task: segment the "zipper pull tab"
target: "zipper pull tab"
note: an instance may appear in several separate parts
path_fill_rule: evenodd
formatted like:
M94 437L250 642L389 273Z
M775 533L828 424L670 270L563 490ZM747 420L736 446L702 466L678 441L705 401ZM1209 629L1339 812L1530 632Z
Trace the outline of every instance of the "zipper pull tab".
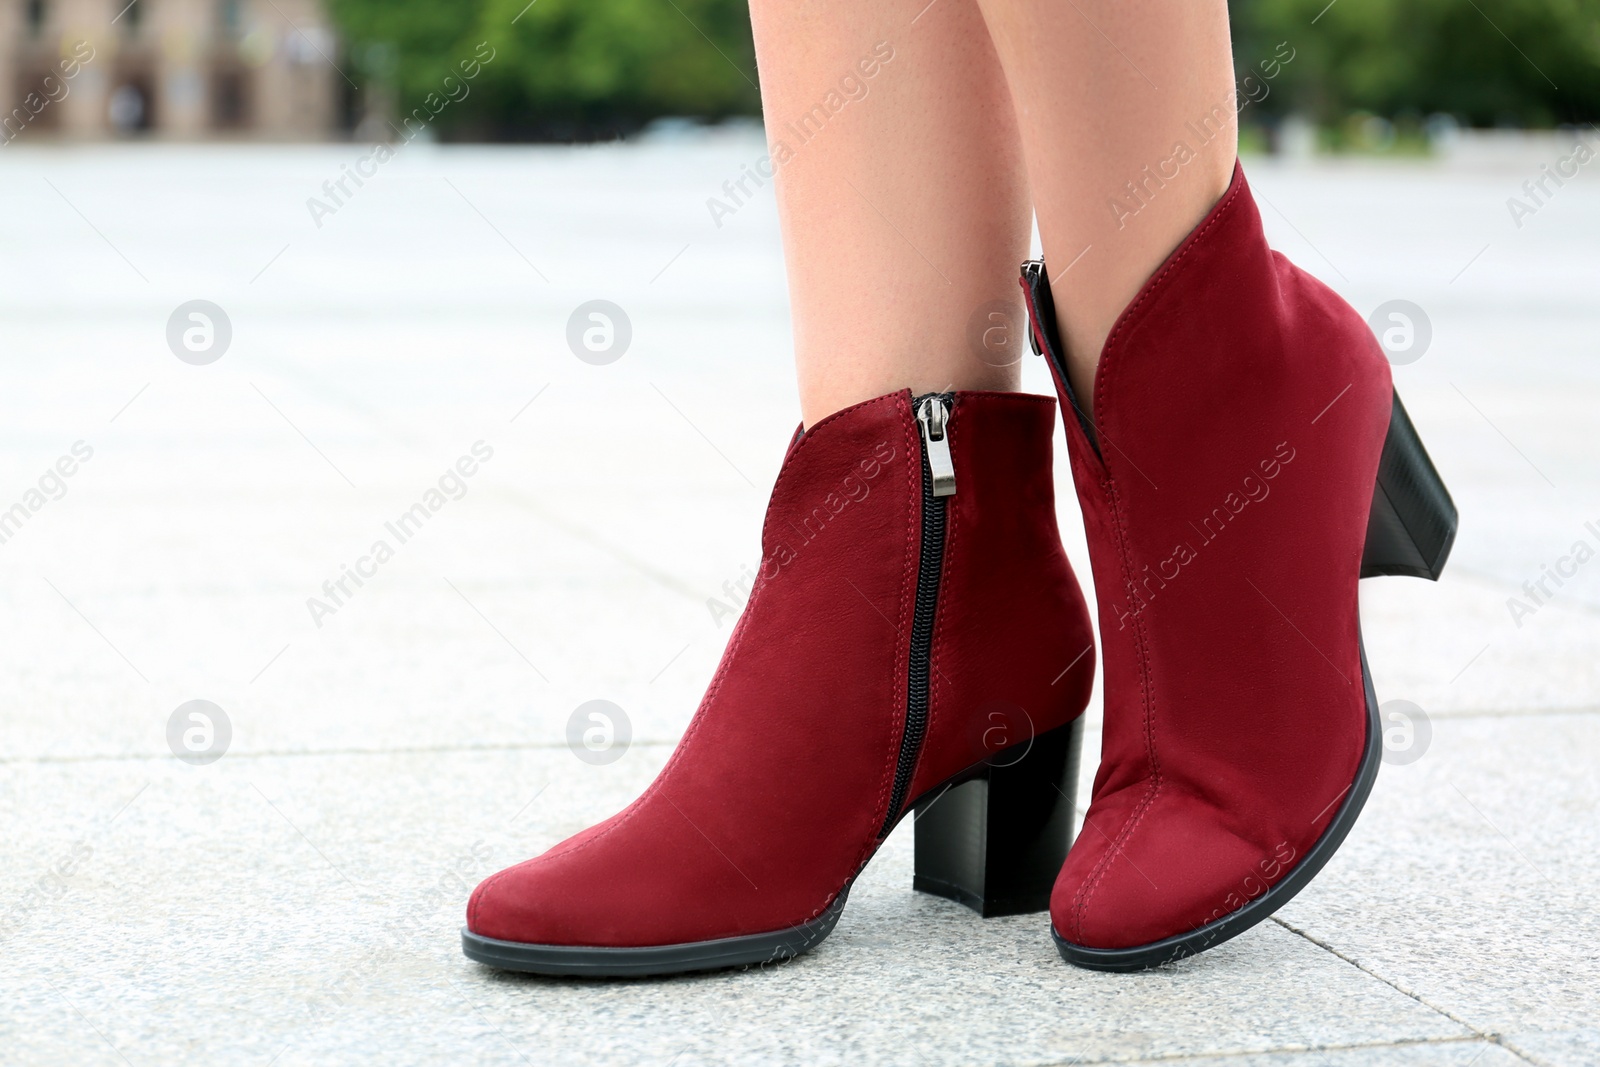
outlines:
M1026 331L1029 344L1035 356L1042 356L1043 352L1037 335L1033 327L1033 307L1038 280L1044 272L1044 262L1042 258L1026 260L1022 265L1022 274L1029 306L1027 327Z
M932 477L932 495L937 498L950 496L956 493L955 473L947 433L949 408L943 399L936 396L925 399L920 406L917 416Z

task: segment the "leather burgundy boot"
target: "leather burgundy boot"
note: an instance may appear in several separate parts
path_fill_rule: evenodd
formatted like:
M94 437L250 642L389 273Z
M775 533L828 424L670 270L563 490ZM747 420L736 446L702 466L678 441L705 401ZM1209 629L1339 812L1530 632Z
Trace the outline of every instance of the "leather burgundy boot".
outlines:
M965 392L918 397L902 391L845 409L794 435L769 503L757 581L696 715L656 781L623 812L480 884L469 902L462 943L467 956L499 968L547 974L648 975L762 963L803 953L826 937L838 920L852 882L900 819L922 804L916 835L916 888L961 900L988 915L1043 910L1073 834L1073 784L1094 659L1087 611L1057 534L1050 456L1055 401L1043 396Z
M1303 888L1344 840L1369 794L1382 756L1381 728L1359 630L1357 578L1383 573L1437 578L1455 537L1456 511L1392 389L1388 364L1366 323L1342 298L1268 248L1241 168L1228 192L1122 313L1100 354L1091 419L1064 418L1092 561L1104 663L1105 723L1102 758L1085 824L1055 886L1050 910L1055 941L1065 960L1087 968L1129 970L1157 965L1215 946L1264 919ZM1043 263L1029 262L1023 280L1038 348L1047 355L1065 411L1075 410Z

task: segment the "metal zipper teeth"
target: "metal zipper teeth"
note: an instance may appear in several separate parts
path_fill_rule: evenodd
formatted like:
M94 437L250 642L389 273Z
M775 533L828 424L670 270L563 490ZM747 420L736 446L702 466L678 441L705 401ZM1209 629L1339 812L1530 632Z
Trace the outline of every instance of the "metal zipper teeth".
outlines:
M906 717L888 812L878 837L883 838L895 825L909 790L926 730L931 684L931 648L945 545L947 498L934 496L932 474L926 437L919 432L922 498L921 545L908 662ZM913 397L912 408L914 413L929 399L938 399L953 413L953 394L935 394Z

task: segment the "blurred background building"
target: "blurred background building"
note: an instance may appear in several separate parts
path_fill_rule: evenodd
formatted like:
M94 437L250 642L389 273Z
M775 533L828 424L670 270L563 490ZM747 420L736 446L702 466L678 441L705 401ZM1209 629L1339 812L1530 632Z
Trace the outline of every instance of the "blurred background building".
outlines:
M746 0L52 0L0 0L0 115L11 114L6 141L20 122L41 138L302 139L404 137L408 115L434 139L460 141L594 141L626 136L661 118L706 123L759 116L760 102ZM1231 9L1246 151L1423 154L1462 128L1523 130L1590 127L1600 116L1600 0L1232 0ZM93 55L62 98L36 110L26 105L80 41Z
M5 140L28 128L30 137L51 135L86 140L136 136L190 140L206 138L281 140L325 140L343 125L340 76L334 67L337 40L321 0L0 0L0 85L6 93Z

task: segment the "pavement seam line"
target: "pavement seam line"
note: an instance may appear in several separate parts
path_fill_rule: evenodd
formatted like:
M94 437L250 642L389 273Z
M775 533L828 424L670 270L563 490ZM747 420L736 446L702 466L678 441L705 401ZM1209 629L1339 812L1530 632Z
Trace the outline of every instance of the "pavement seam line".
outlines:
M1430 714L1436 720L1516 719L1549 716L1582 716L1600 713L1600 705L1578 705L1580 706L1543 708L1508 708L1503 710L1483 709L1467 709L1456 711L1441 711Z
M1488 1040L1472 1035L1464 1035L1459 1037L1403 1039L1384 1041L1296 1046L1282 1046L1265 1049L1233 1049L1218 1051L1184 1052L1130 1059L1109 1058L1057 1060L1049 1061L1046 1067L1088 1067L1099 1064L1117 1064L1134 1067L1145 1064L1180 1063L1216 1059L1290 1055L1310 1055L1333 1052L1410 1048L1474 1043Z
M1290 924L1280 916L1272 915L1271 920L1284 929L1303 938L1312 944L1424 1006L1469 1030L1480 1039L1500 1046L1518 1058L1537 1067L1545 1067L1504 1042L1500 1034L1484 1030L1442 1007L1431 1003L1419 994L1380 974L1325 942Z
M406 745L378 748L345 748L297 750L271 749L229 754L235 759L471 753L478 752L514 752L536 750L559 750L568 747L565 741L546 742L512 742L481 744ZM1573 707L1503 711L1480 710L1435 713L1432 717L1437 720L1520 719L1563 716L1588 716L1600 714L1600 704ZM73 756L0 756L0 766L34 764L41 765L141 761L165 758L162 752ZM680 738L665 739L635 739L629 742L632 747L656 747L677 745ZM1103 727L1087 724L1086 734L1103 733Z
M1557 1067L1557 1066L1521 1048L1509 1043L1507 1039L1499 1042L1499 1044L1515 1055L1539 1067ZM1534 1031L1533 1032L1560 1033L1563 1031Z

